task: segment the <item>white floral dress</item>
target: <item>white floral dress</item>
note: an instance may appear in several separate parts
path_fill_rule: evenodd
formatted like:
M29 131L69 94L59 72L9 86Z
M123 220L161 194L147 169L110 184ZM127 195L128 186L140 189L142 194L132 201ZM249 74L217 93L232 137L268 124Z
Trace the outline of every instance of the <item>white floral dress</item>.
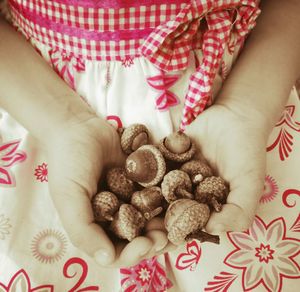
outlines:
M297 91L293 89L285 109L269 139L267 151L267 171L264 190L254 223L246 232L231 232L222 234L220 246L194 240L173 252L144 261L133 267L121 269L105 269L98 266L88 257L72 245L60 222L48 192L47 157L35 139L16 121L0 107L0 292L67 291L102 291L107 292L128 291L260 291L274 291L295 292L300 285L299 253L300 249L300 217L299 212L300 178L298 158L300 154L300 106ZM6 11L12 22L25 36L60 76L100 115L104 117L117 128L138 122L146 124L156 140L189 123L212 101L211 92L216 94L227 75L244 37L252 27L258 12L256 1L247 0L209 1L184 1L174 0L156 1L142 0L138 1L46 0L11 0ZM219 35L219 55L210 54L209 42L211 35L202 33L200 25L205 16L208 24L221 15L221 32L211 23L210 32ZM206 80L208 72L203 64L205 60L209 60L209 69L213 76ZM182 40L172 47L171 39ZM202 86L200 91L194 92L195 84ZM236 26L233 30L230 22L234 17Z

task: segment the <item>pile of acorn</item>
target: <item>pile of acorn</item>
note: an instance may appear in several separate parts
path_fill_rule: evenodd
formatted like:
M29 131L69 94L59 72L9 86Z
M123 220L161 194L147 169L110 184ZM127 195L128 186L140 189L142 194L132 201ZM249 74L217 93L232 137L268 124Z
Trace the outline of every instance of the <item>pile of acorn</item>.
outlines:
M184 132L175 132L161 140L158 145L151 145L148 128L141 124L134 124L120 131L121 148L128 155L124 167L116 167L108 170L106 176L106 189L95 195L92 199L92 205L95 221L121 239L125 239L129 241L142 234L147 221L156 216L163 216L165 227L168 233L168 239L174 244L178 245L193 238L203 241L219 243L219 237L203 231L212 211L219 212L226 201L229 190L227 183L220 176L214 176L212 169L203 159L194 159L197 150L195 144Z

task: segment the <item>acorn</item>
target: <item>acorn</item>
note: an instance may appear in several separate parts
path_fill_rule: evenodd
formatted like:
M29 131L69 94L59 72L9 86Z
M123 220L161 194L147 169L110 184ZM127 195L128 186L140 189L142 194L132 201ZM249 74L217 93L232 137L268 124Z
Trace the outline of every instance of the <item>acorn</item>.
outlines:
M164 158L160 152L155 146L151 145L143 145L134 152L129 155L126 160L125 165L126 174L129 179L138 183L144 187L149 187L157 185L162 179L166 171L166 164Z
M185 162L191 159L196 152L196 147L192 140L184 133L180 131L173 133L161 140L158 146L161 152L165 158L171 161L180 162Z
M159 187L155 186L151 187L142 189L144 190L134 192L131 199L131 205L133 205L136 209L142 213L147 220L149 220L156 216L160 214L163 210L162 206L164 198L162 195L161 190Z
M118 198L111 192L105 191L103 191L93 196L92 201L92 207L94 215L95 220L98 222L112 221L113 219L113 215L116 213L118 209L120 204Z
M197 239L202 242L207 241L219 244L219 236L209 234L201 230L205 227L205 226L210 216L210 211L209 207L205 204L199 203L197 201L189 199L179 199L170 204L166 212L164 221L165 227L168 232L168 238L173 244L178 245L182 244L186 241L193 239Z
M145 225L146 221L143 215L130 204L122 204L119 209L119 210L115 215L113 220L110 226L111 231L118 237L121 239L128 239L126 240L131 241L136 237L140 235Z
M194 159L195 160L191 160L183 164L180 169L181 170L187 173L190 177L193 184L198 184L204 179L207 177L213 176L213 172L209 165L207 164L203 161Z
M146 126L142 124L133 124L128 127L123 129L121 133L121 147L123 151L127 154L129 154L135 151L140 147L149 143L149 132Z
M107 173L106 177L106 181L109 189L112 192L121 200L127 202L129 202L133 193L135 190L134 182L128 178L127 178L125 169L120 167L114 167L116 168L111 168Z
M188 198L192 199L194 197L192 193L191 194L192 188L192 184L188 174L180 170L172 170L164 176L164 178L161 184L162 193L166 201L170 203L171 202L176 200L180 198Z
M195 194L195 198L198 202L207 204L213 209L217 212L220 212L222 208L222 203L223 205L226 201L229 191L228 187L224 179L220 177L212 176L204 179L197 187Z

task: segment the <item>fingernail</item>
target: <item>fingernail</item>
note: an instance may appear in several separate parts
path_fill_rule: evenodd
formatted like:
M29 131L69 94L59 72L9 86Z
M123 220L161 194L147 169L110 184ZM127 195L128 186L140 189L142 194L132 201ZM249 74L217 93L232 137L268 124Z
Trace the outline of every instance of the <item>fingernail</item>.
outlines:
M154 248L155 252L159 252L160 251L166 247L167 243L163 245L160 245L156 247L155 246L155 250Z
M101 265L107 265L111 263L113 259L112 258L111 254L109 253L105 250L97 250L99 251L95 252L94 257L97 262Z
M144 251L140 252L140 255L139 253L140 257L143 257L144 256L152 249L150 248L146 249Z

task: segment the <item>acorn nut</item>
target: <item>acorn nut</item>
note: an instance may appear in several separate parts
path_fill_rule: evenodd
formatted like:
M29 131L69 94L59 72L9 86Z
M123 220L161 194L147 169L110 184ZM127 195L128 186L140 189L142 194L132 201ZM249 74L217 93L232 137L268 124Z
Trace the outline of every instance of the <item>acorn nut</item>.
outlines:
M109 190L115 194L120 200L127 202L129 202L133 193L135 190L134 182L128 178L127 178L125 169L120 167L114 167L116 168L112 168L107 172L106 179Z
M123 130L121 134L121 147L123 151L127 154L129 154L135 151L140 147L149 143L149 132L145 125L141 124L133 124L128 127L123 129Z
M143 190L133 193L131 200L131 205L132 205L143 214L146 219L149 220L158 215L163 211L162 205L164 198L162 195L160 187L154 186L153 187L145 188Z
M112 221L113 220L113 216L117 211L119 207L119 201L117 197L112 193L107 191L103 191L93 196L92 201L92 207L94 215L95 220L98 222Z
M185 172L189 175L191 179L193 184L198 184L204 179L207 177L213 176L213 173L211 168L203 161L194 159L195 160L191 160L183 164L180 169L181 170Z
M179 199L170 204L166 212L164 221L165 227L168 232L168 238L174 245L179 245L186 241L194 238L200 240L201 242L205 241L209 241L215 243L219 243L219 236L209 234L201 230L201 229L205 227L210 215L210 211L208 206L191 199Z
M170 203L171 202L176 200L180 198L188 198L192 199L193 198L193 194L191 193L192 189L192 184L188 174L180 170L172 170L165 175L163 181L161 185L162 193L166 201Z
M143 228L144 228L146 221L143 215L130 204L122 204L119 209L119 211L115 214L114 219L111 223L110 228L113 233L118 237L122 239L128 239L126 240L131 241L136 237L140 235Z
M196 152L196 146L186 134L180 131L173 133L161 140L158 147L161 152L166 159L177 162L185 162L191 159Z
M222 207L222 206L226 201L229 191L229 190L225 181L222 177L211 176L204 179L197 187L195 194L195 198L198 202L205 203L207 204L217 212L221 211Z
M166 164L164 158L160 152L155 146L151 145L143 145L137 150L129 155L126 160L125 164L126 174L128 178L138 183L144 187L149 187L157 185L162 179L166 171Z

